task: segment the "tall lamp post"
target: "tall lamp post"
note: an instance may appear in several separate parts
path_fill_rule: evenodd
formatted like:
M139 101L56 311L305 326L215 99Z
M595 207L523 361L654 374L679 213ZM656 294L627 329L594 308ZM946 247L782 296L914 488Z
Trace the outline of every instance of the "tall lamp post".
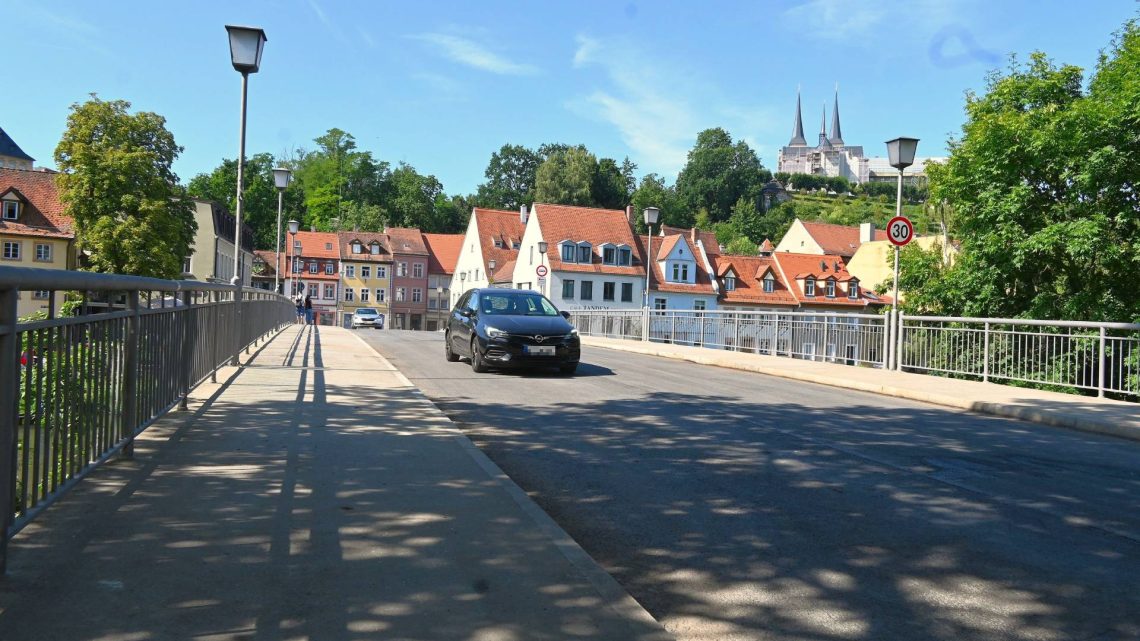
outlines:
M465 283L467 272L465 271L460 273L461 287L460 295L464 294L465 288Z
M548 249L548 243L545 241L539 241L537 244L540 255L540 265L545 266L545 260ZM542 277L543 284L540 289L540 293L549 297L546 291L545 282L546 277Z
M443 329L444 317L443 295L444 289L442 286L436 286L438 307L437 309L439 326L438 329Z
M888 149L889 164L899 170L897 186L896 216L902 217L902 191L904 170L913 164L919 139L904 137L900 137L886 142ZM894 246L894 277L891 314L891 321L890 342L888 348L888 369L897 369L897 341L899 336L898 321L898 311L899 245Z
M657 207L646 207L643 212L643 216L648 232L647 254L645 263L646 273L643 320L643 341L648 342L649 338L650 310L650 279L652 272L652 266L654 261L652 251L653 225L657 224L660 212Z
M266 38L265 32L261 28L226 25L229 38L232 65L236 71L242 74L241 109L239 136L239 150L237 172L235 238L234 243L234 275L232 281L235 287L236 324L239 337L241 336L241 304L242 290L241 249L243 198L243 183L248 75L258 72ZM236 346L231 363L235 366L239 365L240 337Z
M295 294L294 276L295 270L296 251L295 246L295 235L299 229L299 222L295 220L291 220L287 222L290 236L290 247L292 250L291 258L289 260L289 286L290 292L289 297L293 298Z
M494 280L494 272L497 263L495 259L491 259L488 263L489 272L488 273L488 287L495 287Z
M291 171L286 168L275 168L273 171L275 184L278 191L278 199L276 249L276 262L274 291L281 294L281 287L279 271L280 265L280 246L282 231L282 216L283 194L284 190L288 187L291 179Z

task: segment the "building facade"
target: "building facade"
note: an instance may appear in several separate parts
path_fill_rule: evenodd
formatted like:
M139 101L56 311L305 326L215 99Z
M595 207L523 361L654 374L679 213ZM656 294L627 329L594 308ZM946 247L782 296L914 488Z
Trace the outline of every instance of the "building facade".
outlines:
M296 233L291 240L292 246L289 256L292 262L289 272L291 282L285 287L290 296L306 295L311 298L314 315L314 320L317 324L332 325L336 323L337 306L339 299L340 267L340 256L337 233L309 231Z
M886 232L875 229L874 223L863 223L858 227L854 227L815 222L804 222L797 218L775 248L775 253L824 254L836 255L846 260L850 260L858 250L862 243L874 241L886 241Z
M5 131L0 127L0 168L13 169L17 169L29 171L33 170L34 158L25 153Z
M501 286L510 286L514 279L514 270L530 211L523 204L518 211L473 208L457 260L451 284L450 306L454 305L462 293L468 289L491 286L494 279Z
M72 220L67 216L56 189L54 172L40 170L0 168L0 265L7 266L67 270L76 267L75 238ZM23 291L18 293L17 314L22 318L42 311L59 310L64 301L65 292Z
M183 268L184 278L210 282L231 283L234 272L234 244L236 219L223 205L210 201L193 199L194 212L197 228L189 255L185 258ZM241 281L244 286L252 286L254 255L254 238L252 229L243 222L242 229L240 257Z
M389 244L389 238L386 234L373 232L338 232L341 267L341 296L337 308L340 325L350 328L353 314L358 308L374 308L384 319L384 327L389 327L388 320L391 315L392 279L393 256Z
M428 274L428 315L426 321L426 330L431 331L444 328L451 306L451 283L465 238L465 234L422 234L429 253Z
M713 269L709 256L705 251L702 234L694 228L688 234L676 233L653 239L652 251L655 257L651 264L652 269L649 284L649 307L654 310L714 310L718 308L718 282L710 276ZM648 244L649 236L640 236L640 242Z
M428 259L428 252L420 230L405 228L389 228L384 231L389 238L393 264L390 328L397 329L424 330L426 326L428 279L427 275Z

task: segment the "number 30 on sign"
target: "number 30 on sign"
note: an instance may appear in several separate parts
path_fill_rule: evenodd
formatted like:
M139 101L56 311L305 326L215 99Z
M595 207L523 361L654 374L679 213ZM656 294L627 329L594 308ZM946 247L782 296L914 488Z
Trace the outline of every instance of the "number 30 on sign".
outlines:
M907 218L903 216L896 216L890 220L887 227L888 239L891 243L899 247L907 245L914 238L914 230L912 222Z

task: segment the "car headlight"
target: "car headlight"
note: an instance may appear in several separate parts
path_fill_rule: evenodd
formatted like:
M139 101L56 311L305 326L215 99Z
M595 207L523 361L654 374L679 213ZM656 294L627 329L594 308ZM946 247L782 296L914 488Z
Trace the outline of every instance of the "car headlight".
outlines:
M577 328L572 328L570 332L570 336L575 337L579 336L579 332Z
M509 334L506 332L490 326L485 326L485 332L489 338L506 338Z

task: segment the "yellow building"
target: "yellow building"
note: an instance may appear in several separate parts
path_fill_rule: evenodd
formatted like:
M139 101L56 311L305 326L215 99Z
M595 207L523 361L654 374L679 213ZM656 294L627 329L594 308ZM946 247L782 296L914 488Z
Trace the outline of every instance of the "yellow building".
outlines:
M0 266L41 268L66 270L75 268L74 234L72 220L66 216L55 185L55 171L0 168L0 262ZM17 310L18 316L22 318L39 311L48 312L53 296L48 291L20 292ZM54 297L54 308L58 311L64 301L64 292L55 292Z
M337 305L337 314L342 326L351 328L351 319L354 311L359 308L374 308L384 317L384 328L390 327L390 314L392 262L389 239L386 234L374 232L338 232L340 255L340 283L341 295Z
M854 255L846 264L847 271L861 281L866 287L884 294L890 294L892 289L893 275L893 244L885 239L862 243ZM952 264L958 252L957 248L940 236L924 236L915 238L912 242L926 251L937 245L942 248L944 265ZM900 302L905 300L905 292L900 292ZM889 285L885 287L880 287L885 283Z

